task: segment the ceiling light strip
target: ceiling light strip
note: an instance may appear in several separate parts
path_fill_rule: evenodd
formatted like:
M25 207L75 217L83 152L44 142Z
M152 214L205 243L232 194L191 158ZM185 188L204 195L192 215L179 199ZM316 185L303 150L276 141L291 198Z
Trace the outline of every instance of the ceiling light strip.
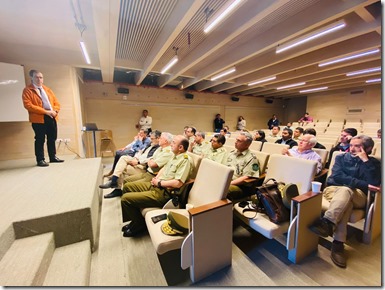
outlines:
M328 89L328 87L326 86L324 87L320 87L311 89L301 90L298 92L303 93L314 92Z
M236 68L235 67L231 67L231 68L220 73L216 75L211 78L211 81L214 81L222 77L230 74L236 71Z
M271 80L275 80L276 78L276 76L271 76L273 77L270 77L258 80L248 83L248 86L252 86L258 84L270 81Z
M233 12L236 7L243 1L241 0L229 0L223 7L205 24L204 28L204 32L207 33L209 32L216 26Z
M366 81L366 83L381 82L381 78L376 78L378 79L371 79Z
M357 54L355 54L348 56L340 58L338 58L328 61L319 63L318 66L321 67L345 61L361 57L369 55L374 54L380 51L379 49L376 49L367 51Z
M80 45L83 56L87 64L91 64L90 57L89 57L87 49L84 41L80 41Z
M352 76L368 73L381 71L381 67L374 67L376 68L371 68L357 71L351 72L346 74L346 76Z
M307 83L305 82L299 82L301 83L297 83L284 86L276 88L278 89L276 90L280 90L294 87L304 85Z
M334 23L317 30L303 36L294 40L279 46L276 50L276 54L287 50L294 47L325 35L340 29L344 28L347 24L342 20L339 21Z
M161 71L161 74L163 74L167 72L171 67L175 65L178 61L179 60L177 55L175 55L163 68Z

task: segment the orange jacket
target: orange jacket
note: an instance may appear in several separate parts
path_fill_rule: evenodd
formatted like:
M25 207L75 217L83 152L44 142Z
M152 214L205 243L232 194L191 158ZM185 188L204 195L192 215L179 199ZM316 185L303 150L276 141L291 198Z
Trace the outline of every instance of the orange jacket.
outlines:
M24 106L27 110L29 114L29 121L32 123L44 123L44 116L46 111L43 107L43 104L38 91L33 84L29 84L23 91L22 98ZM42 85L48 97L52 107L52 109L58 113L60 109L60 104L52 90L44 85ZM58 120L58 114L54 119Z

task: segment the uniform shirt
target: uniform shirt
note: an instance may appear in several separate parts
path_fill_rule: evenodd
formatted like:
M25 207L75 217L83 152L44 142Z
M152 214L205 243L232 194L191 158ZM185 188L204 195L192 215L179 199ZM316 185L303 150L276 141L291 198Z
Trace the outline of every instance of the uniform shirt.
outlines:
M156 174L174 155L171 149L171 146L169 146L162 148L163 147L159 147L157 151L155 151L154 155L149 159L153 159L155 161L158 166L159 167L153 168L149 167L148 166L147 171L153 174Z
M322 169L322 164L321 157L314 151L310 149L308 150L303 151L302 153L298 151L298 148L292 148L288 150L292 156L295 157L308 160L312 160L317 162L317 175Z
M171 159L170 159L164 167L164 169L161 173L159 177L158 176L159 180L172 180L174 179L179 180L184 183L188 180L191 175L193 169L193 165L191 157L186 153L182 153L177 155L176 155Z
M146 117L142 116L139 121L140 129L146 130L146 131L151 128L152 124L152 117L148 116Z
M221 147L217 149L213 149L211 145L210 147L206 148L206 149L203 153L203 158L207 158L214 161L222 164L227 165L227 159L228 155L226 149L223 147Z
M238 150L232 150L229 154L227 160L227 166L228 166L234 169L233 180L243 176L254 177L259 177L259 172L260 168L258 160L254 153L253 153L248 149L240 153Z
M197 144L193 145L192 149L192 153L199 155L203 155L201 154L209 147L207 146L211 146L211 145L208 141L204 141L204 140L200 143L202 144Z

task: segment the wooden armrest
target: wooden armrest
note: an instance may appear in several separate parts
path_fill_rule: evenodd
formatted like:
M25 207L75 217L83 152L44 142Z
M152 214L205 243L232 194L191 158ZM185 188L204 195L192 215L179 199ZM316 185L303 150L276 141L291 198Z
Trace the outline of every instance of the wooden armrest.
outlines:
M312 198L320 194L323 194L321 193L315 193L311 191L308 192L303 194L301 194L291 199L294 201L300 203Z
M226 199L224 199L211 203L196 207L192 208L193 209L188 210L191 215L197 215L202 213L205 212L228 205L233 203L229 200L225 198Z
M320 178L328 173L328 169L326 168L323 169L319 172L321 173L316 174L314 178L314 180L316 180L320 179Z
M261 179L265 178L266 174L265 172L264 174L262 174L258 177L249 177L245 180L244 181L243 183L248 184L258 181Z

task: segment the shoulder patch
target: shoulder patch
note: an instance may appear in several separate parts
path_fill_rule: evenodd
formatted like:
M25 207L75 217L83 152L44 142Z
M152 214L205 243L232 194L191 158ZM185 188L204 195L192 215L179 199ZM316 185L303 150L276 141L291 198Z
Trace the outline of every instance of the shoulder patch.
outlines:
M188 159L188 154L184 154L184 159Z
M253 171L258 171L259 169L259 165L256 163L255 162L252 166Z

